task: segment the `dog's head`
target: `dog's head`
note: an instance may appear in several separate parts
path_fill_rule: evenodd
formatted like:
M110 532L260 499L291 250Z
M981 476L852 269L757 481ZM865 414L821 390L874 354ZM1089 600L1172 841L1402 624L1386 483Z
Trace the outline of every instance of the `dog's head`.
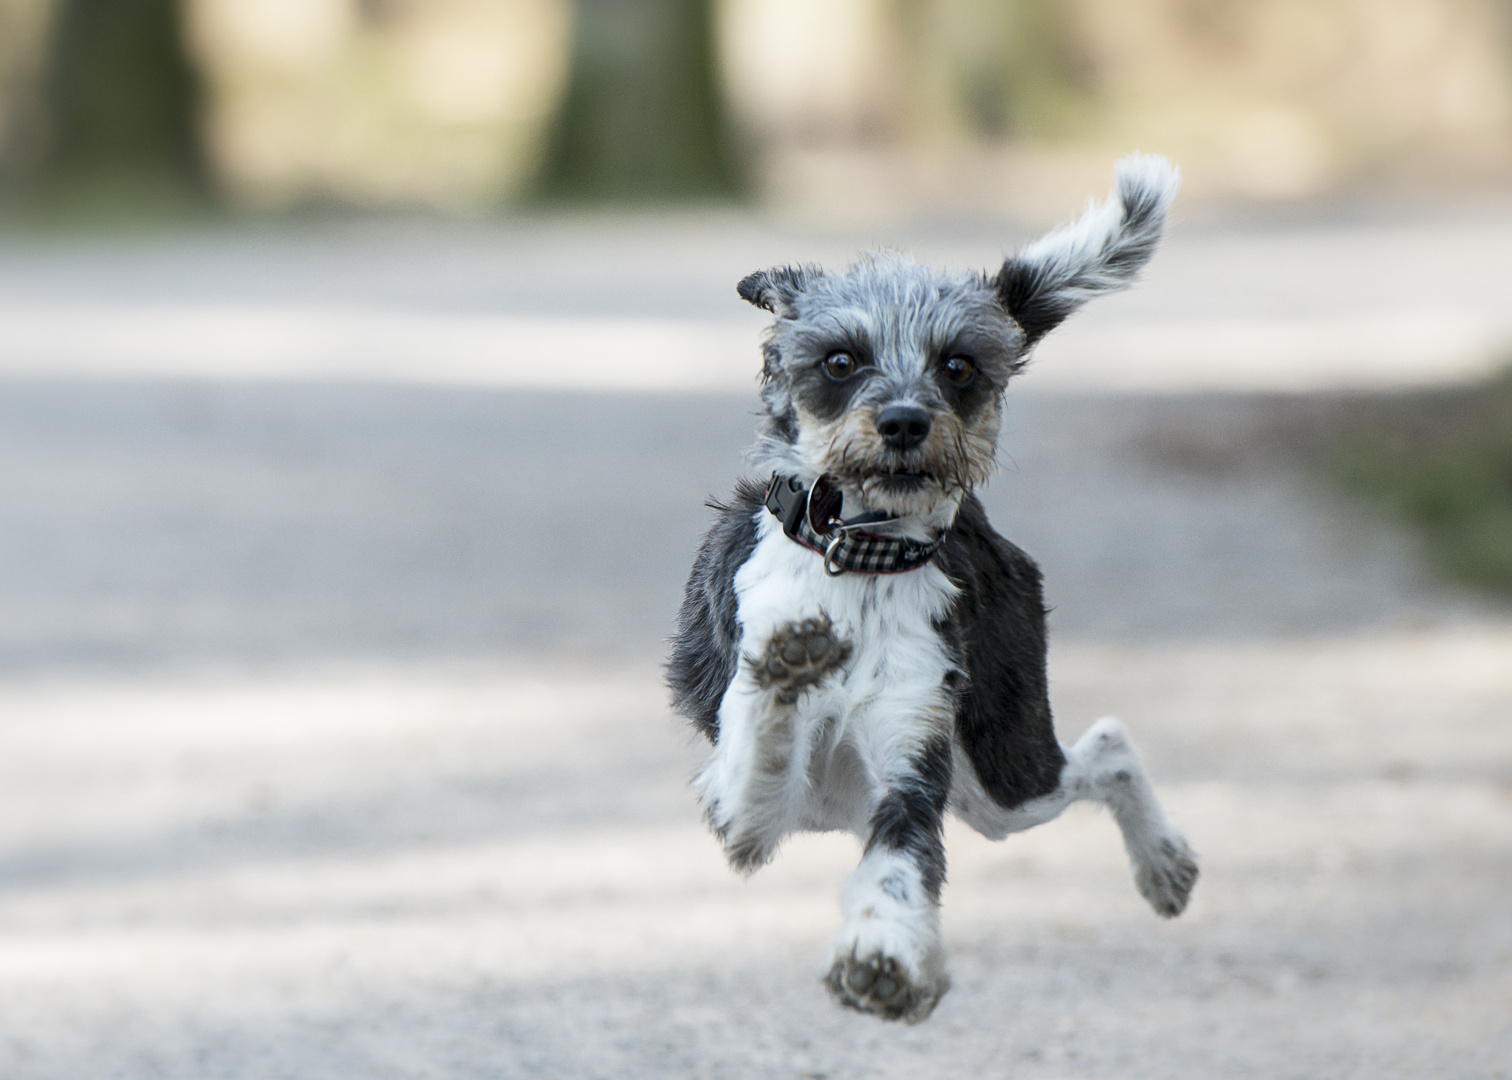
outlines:
M810 481L825 473L840 481L849 505L904 515L952 515L962 496L987 478L994 466L1002 393L1037 341L1091 297L1127 287L1153 253L1178 182L1177 172L1162 158L1136 156L1120 161L1113 196L1070 224L1017 251L996 273L944 274L892 253L872 255L838 274L810 266L786 267L752 273L738 284L739 296L777 316L765 343L763 380L767 419L755 456L759 464Z

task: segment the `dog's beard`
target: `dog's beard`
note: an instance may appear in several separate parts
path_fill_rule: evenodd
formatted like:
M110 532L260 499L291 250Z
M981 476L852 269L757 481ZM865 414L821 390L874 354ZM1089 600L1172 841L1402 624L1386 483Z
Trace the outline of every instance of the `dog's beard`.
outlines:
M869 410L855 410L828 424L800 424L800 447L818 472L836 477L851 499L857 499L866 510L887 512L903 516L928 516L947 500L957 501L990 475L995 457L996 410L968 425L949 412L932 417L930 434L919 446L903 452L888 446L877 431L874 413Z

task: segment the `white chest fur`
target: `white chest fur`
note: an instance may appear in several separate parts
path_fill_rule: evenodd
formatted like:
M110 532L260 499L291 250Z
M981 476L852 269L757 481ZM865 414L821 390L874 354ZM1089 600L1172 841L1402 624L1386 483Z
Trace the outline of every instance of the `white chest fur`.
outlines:
M757 546L735 576L743 655L759 656L773 632L791 622L827 617L837 637L851 645L844 667L801 696L782 722L791 724L793 766L784 798L786 827L863 829L878 792L902 774L927 742L950 737L954 711L947 681L955 662L935 626L947 617L958 590L934 563L902 574L826 574L821 557L787 538L769 515L761 513ZM765 699L743 663L720 708L721 742L741 743L759 736Z

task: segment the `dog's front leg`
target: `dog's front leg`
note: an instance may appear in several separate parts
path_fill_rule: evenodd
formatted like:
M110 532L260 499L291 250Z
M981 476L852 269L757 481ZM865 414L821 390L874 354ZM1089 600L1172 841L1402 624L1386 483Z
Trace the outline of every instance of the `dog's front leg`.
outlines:
M719 733L715 748L695 782L709 820L724 843L727 857L734 869L749 873L767 862L800 813L811 733L801 729L799 703L804 693L841 668L850 655L851 646L837 636L827 616L785 622L764 635L757 650L742 651L739 669L721 705Z
M944 877L943 815L950 787L951 753L948 736L941 734L926 741L885 782L872 815L865 853L846 890L843 901L846 922L836 943L835 958L826 980L827 989L844 1005L888 1019L916 1023L927 1018L949 986L939 914L939 893Z

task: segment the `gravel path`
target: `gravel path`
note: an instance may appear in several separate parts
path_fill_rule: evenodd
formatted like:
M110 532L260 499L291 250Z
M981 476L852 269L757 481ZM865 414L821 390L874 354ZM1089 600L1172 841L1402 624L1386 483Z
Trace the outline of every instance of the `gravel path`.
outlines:
M945 914L956 986L927 1025L904 1030L832 1009L818 983L854 843L838 837L801 837L750 881L729 874L698 818L686 780L701 751L667 713L656 665L708 495L727 490L750 432L750 395L590 392L313 382L116 378L10 377L0 380L0 1077L11 1078L728 1077L1486 1078L1512 1075L1512 620L1425 582L1405 539L1336 506L1252 435L1280 400L1050 391L1028 380L1011 395L1001 473L986 492L992 518L1044 564L1052 604L1054 703L1066 738L1109 711L1129 722L1172 811L1204 856L1204 875L1188 915L1163 924L1137 898L1111 821L1087 809L997 846L953 826ZM122 288L98 253L28 279L13 252L0 269L16 289Z
M945 910L956 985L928 1025L904 1030L832 1008L818 982L854 844L837 836L799 838L750 882L727 872L685 789L697 752L666 715L657 681L647 670L398 668L260 679L6 686L0 704L0 1074L16 1080L68 1077L885 1077L979 1075L1046 1077L1498 1077L1512 1061L1512 735L1512 631L1478 630L1273 643L1060 645L1053 670L1063 731L1116 706L1139 735L1168 804L1204 855L1204 877L1186 917L1160 923L1135 895L1111 820L1087 810L996 846L953 826Z

